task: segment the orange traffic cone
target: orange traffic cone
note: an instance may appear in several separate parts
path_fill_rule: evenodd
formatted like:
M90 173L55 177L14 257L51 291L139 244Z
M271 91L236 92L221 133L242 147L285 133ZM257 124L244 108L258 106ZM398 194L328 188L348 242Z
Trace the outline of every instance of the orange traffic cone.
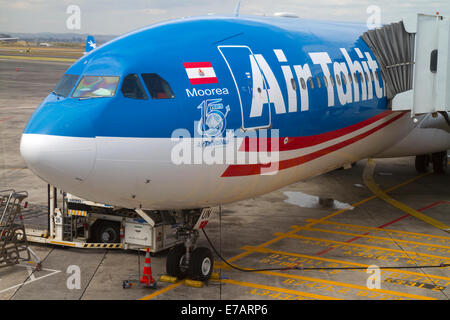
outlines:
M149 248L148 247L146 253L145 257L143 273L140 283L143 284L148 287L157 285L156 284L156 282L152 276L151 263Z

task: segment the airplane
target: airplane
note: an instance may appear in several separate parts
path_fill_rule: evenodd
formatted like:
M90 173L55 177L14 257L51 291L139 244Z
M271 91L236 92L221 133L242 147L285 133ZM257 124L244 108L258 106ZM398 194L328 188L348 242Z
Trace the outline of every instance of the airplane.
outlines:
M184 246L174 247L168 254L166 268L168 275L205 280L211 275L213 257L210 249L195 246L201 229L205 227L209 216L204 209L258 196L302 180L323 174L366 158L416 156L416 169L424 172L431 162L436 173L445 174L450 138L448 112L413 114L411 110L397 111L391 108L387 80L380 61L361 36L368 30L365 24L307 20L298 18L246 16L206 16L179 19L153 25L128 33L84 55L68 69L53 91L43 100L30 119L21 138L20 151L29 168L42 179L61 189L88 200L136 210L145 218L144 210L181 210L184 220L177 233L184 241Z
M97 45L95 40L93 36L89 35L88 34L86 41L84 54L86 54L93 50L97 48Z

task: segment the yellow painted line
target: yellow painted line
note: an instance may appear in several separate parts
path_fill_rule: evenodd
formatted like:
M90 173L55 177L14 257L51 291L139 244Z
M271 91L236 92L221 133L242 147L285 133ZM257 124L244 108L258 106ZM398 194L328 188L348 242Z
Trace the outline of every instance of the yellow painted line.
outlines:
M320 295L299 291L276 287L269 286L253 283L239 281L228 279L222 279L221 282L226 283L242 286L254 288L262 289L291 294L297 295L310 298L328 300L341 300L336 298ZM144 297L138 300L149 300L155 297L175 288L179 286L185 282L183 280L164 288Z
M173 284L166 287L151 294L143 297L138 300L149 300L168 291L173 289L183 284L184 282L185 281L180 281L178 282Z
M432 173L426 173L421 175L420 175L403 182L385 190L385 192L390 192L402 187L419 179L426 176ZM342 209L320 219L315 222L310 223L304 227L308 227L313 225L317 223L320 223L324 221L341 213L348 211L350 209ZM250 252L244 252L237 255L227 260L228 262L232 262L247 256ZM369 197L351 205L352 207L356 207L361 205L377 197L374 195ZM285 237L279 237L275 238L264 243L259 245L258 247L265 247L280 240ZM294 234L302 229L303 227L293 226L294 229L287 234Z
M370 265L353 262L321 257L317 256L313 256L297 253L275 250L267 248L261 248L249 246L244 246L241 250L246 250L252 252L256 252L272 254L276 254L288 256L298 257L312 260L316 260L343 265L349 265L351 266L368 268ZM381 272L385 271L389 271L417 276L420 276L425 278L428 277L443 280L450 281L450 277L440 276L429 274L427 274L411 271L399 269L394 267L381 270ZM348 271L358 271L353 269L351 269Z
M424 237L429 238L433 238L450 240L450 237L435 235L425 234L399 230L372 227L357 225L341 223L336 222L332 221L321 221L314 219L307 219L307 221L311 222L315 222L315 224L322 224L335 225L347 227L355 229L362 229L376 231L383 231L389 233L396 233L412 235Z
M259 271L257 273L285 278L303 280L311 282L323 283L335 286L344 287L360 290L387 294L415 299L426 300L438 300L434 298L412 294L401 292L382 289L369 289L365 286L361 286L359 285L341 282L331 280L327 280L319 278L315 278L303 276L292 274L283 273L271 271Z
M281 273L279 272L267 271L262 272L269 275L293 279L292 278L296 279L323 283L336 286L349 288L367 291L387 294L404 297L415 299L426 300L438 300L435 298L400 292L382 289L369 289L365 286L363 286L352 284L323 279L317 278L312 278L303 276Z
M415 181L423 177L432 174L430 173L426 173L415 177L395 186L385 190L384 192L388 193ZM350 210L350 208L346 209L342 209L322 218L317 220L317 221L321 222L329 219L337 215ZM369 197L351 205L352 207L356 207L376 198L378 196L374 195ZM313 225L317 223L311 223L305 226L308 227Z
M20 56L16 56L4 55L0 55L0 59L5 59L20 60L24 60L43 61L64 62L74 62L78 60L78 59L63 58L59 58L55 57L54 58L50 57L40 57Z
M397 249L386 248L380 247L361 244L331 240L327 239L310 237L298 235L290 235L279 233L275 233L275 235L280 236L285 235L285 237L296 239L302 239L314 241L334 243L340 245L366 248L370 249L387 251L405 254L420 256L428 257L437 259L446 260L450 260L450 257L438 256L410 251L406 251Z
M76 246L76 244L68 242L52 241L49 242L52 244L64 245L69 246Z
M282 239L301 230L302 227L295 226L297 227L293 227L293 230L289 232L279 236L273 239L259 245L256 247L265 247ZM232 262L241 258L249 254L246 252L244 252L227 260L228 262Z
M416 245L441 248L448 249L450 250L450 246L441 245L437 244L432 244L413 241L405 240L390 238L381 237L369 235L358 234L346 232L331 230L316 228L303 228L303 230L320 232L327 233L343 235L358 237L365 238L376 239L393 242L393 243L398 242Z
M420 212L390 197L377 186L373 178L373 174L375 166L375 163L373 159L368 159L368 161L363 174L363 178L364 182L369 189L378 197L389 204L399 209L404 212L409 214L429 224L446 232L450 232L450 227L443 223Z
M310 293L294 290L283 288L263 285L259 284L240 281L228 279L222 279L221 282L235 285L247 287L273 291L279 292L296 295L311 298L325 300L343 300L338 298L321 295Z

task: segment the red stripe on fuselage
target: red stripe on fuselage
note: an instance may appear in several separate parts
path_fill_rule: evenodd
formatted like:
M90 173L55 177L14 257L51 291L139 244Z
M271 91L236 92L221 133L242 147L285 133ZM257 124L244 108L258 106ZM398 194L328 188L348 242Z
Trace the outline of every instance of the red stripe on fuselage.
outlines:
M184 67L187 68L207 68L212 67L212 64L209 62L193 62L189 63L183 63Z
M356 142L361 140L397 120L407 113L402 113L398 115L374 128L356 136L323 149L295 158L280 161L274 164L278 164L277 169L279 171L300 165L323 156L343 148ZM230 165L221 176L226 177L244 176L261 174L263 168L265 173L268 173L272 163L267 164L258 164Z
M246 152L254 152L271 150L274 151L287 151L314 146L345 135L351 133L375 122L392 114L392 111L385 111L373 117L353 125L330 132L311 136L293 137L267 138L259 138L245 137L240 147L239 151ZM273 139L278 139L278 147L273 142L277 141ZM287 143L285 143L285 139L287 139Z
M189 78L191 85L203 84L218 83L218 79L215 77L210 77L208 78Z

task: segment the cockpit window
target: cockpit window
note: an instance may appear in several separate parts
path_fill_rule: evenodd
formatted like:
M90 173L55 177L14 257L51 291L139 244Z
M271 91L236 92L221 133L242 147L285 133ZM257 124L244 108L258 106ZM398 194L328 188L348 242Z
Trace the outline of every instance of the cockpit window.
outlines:
M143 74L141 75L148 90L153 100L154 99L173 99L174 97L173 91L167 81L166 82L163 78L156 74L150 73L152 74Z
M53 93L59 96L66 97L70 94L70 92L74 86L79 76L77 75L65 74L57 84L52 92Z
M111 76L84 76L78 84L72 96L75 98L87 98L106 97L110 97L114 96L116 91L119 80L119 77Z
M147 99L147 96L139 78L136 74L130 74L125 77L123 81L121 90L122 92L124 97L136 99Z

